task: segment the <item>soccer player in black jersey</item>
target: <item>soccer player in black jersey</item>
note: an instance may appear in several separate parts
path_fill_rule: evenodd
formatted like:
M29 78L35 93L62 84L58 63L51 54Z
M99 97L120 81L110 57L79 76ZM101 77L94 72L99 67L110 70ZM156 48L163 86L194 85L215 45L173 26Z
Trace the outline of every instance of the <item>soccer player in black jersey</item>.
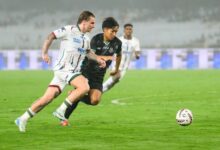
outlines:
M66 120L59 118L61 121L61 125L65 126L68 125L68 119L71 114L76 108L78 104L79 101L83 102L89 105L96 105L100 102L102 93L102 87L104 76L108 67L109 67L112 61L113 55L116 54L116 59L115 70L110 73L112 75L116 75L119 71L119 67L121 59L121 51L122 43L116 36L117 31L118 33L119 26L118 22L112 17L108 17L103 21L102 25L103 33L98 34L93 37L90 44L96 55L100 57L106 61L106 67L104 68L100 68L98 63L94 61L88 60L88 58L85 58L82 64L81 72L88 80L90 88L88 94L83 97L77 102L72 105L66 110L65 115Z

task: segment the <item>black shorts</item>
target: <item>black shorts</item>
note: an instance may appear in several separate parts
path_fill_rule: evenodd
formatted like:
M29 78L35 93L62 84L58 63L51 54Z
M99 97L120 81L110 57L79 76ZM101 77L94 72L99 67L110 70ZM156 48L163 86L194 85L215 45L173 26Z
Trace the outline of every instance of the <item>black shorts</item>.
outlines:
M89 73L85 71L83 71L82 74L84 76L87 78L89 83L90 89L97 89L102 92L103 88L103 84L102 86L103 83L104 75L100 75Z

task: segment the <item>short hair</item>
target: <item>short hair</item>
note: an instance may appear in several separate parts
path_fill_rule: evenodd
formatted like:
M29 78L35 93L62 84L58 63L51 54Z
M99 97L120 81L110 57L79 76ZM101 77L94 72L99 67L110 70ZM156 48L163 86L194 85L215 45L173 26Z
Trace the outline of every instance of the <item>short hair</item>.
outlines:
M95 16L92 12L88 11L84 11L79 15L78 19L77 24L79 24L83 21L85 21L83 20L87 21L91 18L89 17L95 17Z
M117 21L112 17L108 17L106 18L105 18L102 24L102 29L107 28L112 28L118 26L119 28L119 25Z
M133 25L130 23L126 23L125 25L124 23L124 28L128 27L132 27L133 29Z

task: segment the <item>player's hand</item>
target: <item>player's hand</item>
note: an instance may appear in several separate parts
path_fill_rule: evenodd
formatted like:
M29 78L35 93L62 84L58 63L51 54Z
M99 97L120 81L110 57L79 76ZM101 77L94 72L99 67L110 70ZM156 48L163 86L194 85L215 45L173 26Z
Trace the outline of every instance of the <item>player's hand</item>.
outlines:
M139 55L135 55L135 57L137 60L141 57Z
M100 68L105 68L106 67L106 63L104 59L100 58L97 58L97 62L98 62Z
M52 63L51 62L50 58L48 54L42 54L42 57L43 61L47 63L48 64Z

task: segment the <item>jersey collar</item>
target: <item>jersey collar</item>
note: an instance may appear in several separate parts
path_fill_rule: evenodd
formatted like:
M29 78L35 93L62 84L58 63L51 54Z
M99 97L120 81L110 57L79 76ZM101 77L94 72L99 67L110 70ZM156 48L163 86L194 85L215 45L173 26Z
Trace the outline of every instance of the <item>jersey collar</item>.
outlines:
M109 45L116 37L109 41L104 41L104 33L102 33L101 37L103 42L105 45Z
M132 35L130 39L125 38L125 36L122 37L126 40L132 40L133 39Z
M80 28L79 25L80 24L75 25L77 26L77 28L82 35L84 36L86 33L83 33Z

